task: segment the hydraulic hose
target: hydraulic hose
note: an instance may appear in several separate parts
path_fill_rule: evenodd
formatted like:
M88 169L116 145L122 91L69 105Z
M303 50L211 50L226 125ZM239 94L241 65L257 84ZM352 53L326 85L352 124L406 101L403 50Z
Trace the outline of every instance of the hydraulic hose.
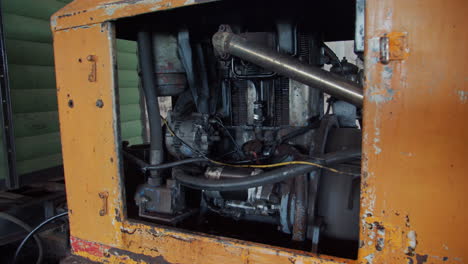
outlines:
M213 191L232 191L243 190L264 185L280 182L292 177L295 177L309 173L320 168L308 165L293 165L283 167L256 175L250 177L230 179L213 180L189 175L184 171L178 168L173 168L173 177L181 184L187 187L194 189ZM361 150L348 150L338 152L325 154L322 158L310 160L312 162L324 165L331 165L346 162L361 157Z
M153 59L152 44L152 39L151 32L145 28L142 28L137 34L138 53L141 73L142 86L145 97L148 115L148 119L150 130L150 165L159 165L163 160L164 153L163 152L163 135L161 123L159 105L157 95L158 95L157 91ZM157 171L151 171L151 178L159 178ZM158 179L154 182L157 183Z

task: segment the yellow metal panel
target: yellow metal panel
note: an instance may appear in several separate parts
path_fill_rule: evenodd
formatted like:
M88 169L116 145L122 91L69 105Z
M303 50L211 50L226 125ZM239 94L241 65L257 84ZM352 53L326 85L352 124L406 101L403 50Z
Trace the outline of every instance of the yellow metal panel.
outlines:
M57 12L52 18L51 23L52 30L60 30L72 27L87 25L98 23L124 17L128 17L146 13L166 10L179 7L216 1L219 0L82 0L73 2Z
M364 111L363 171L361 212L363 216L361 241L363 246L359 253L361 263L371 259L375 263L462 263L468 260L466 241L468 214L464 208L467 200L468 174L468 115L467 84L468 33L466 29L468 8L468 2L464 0L441 1L435 0L424 1L420 0L371 0L367 2L366 49L366 89ZM406 32L406 54L399 60L392 61L386 66L379 62L379 40L385 33Z
M464 0L443 1L433 0L367 0L366 49L366 80L364 112L363 173L361 205L361 242L358 263L462 263L468 259L464 238L467 233L468 214L465 209L468 164L467 139L468 93L466 85L467 54L468 38L466 29L468 5ZM115 63L113 53L113 28L107 23L82 27L88 24L156 11L159 7L155 1L92 1L80 0L73 3L55 17L55 46L58 94L64 161L70 215L73 251L95 261L117 263L353 263L353 261L325 257L321 258L307 253L230 239L185 232L168 228L130 222L124 218L118 151L117 118L115 102ZM379 38L391 32L404 32L407 48L404 55L386 65L379 63ZM90 55L97 56L96 82L88 82L91 66L86 58ZM98 197L101 192L109 193L107 206L108 214L100 217L99 212L103 207L103 200ZM194 1L156 1L160 4L171 3L168 8ZM99 98L104 104L103 108L96 107L96 102Z
M110 23L106 23L57 32L54 37L55 60L60 124L62 146L68 203L70 211L70 222L72 235L112 245L119 245L121 240L120 232L116 232L113 224L116 216L121 216L122 206L120 183L119 158L117 151L118 142L117 131L118 126L115 101L115 68L114 31ZM98 194L105 191L109 192L109 213L104 216L98 216L102 205ZM87 60L90 55L95 57L96 63L96 82L91 82L88 77L93 70L93 63ZM97 106L98 99L104 103L102 107Z

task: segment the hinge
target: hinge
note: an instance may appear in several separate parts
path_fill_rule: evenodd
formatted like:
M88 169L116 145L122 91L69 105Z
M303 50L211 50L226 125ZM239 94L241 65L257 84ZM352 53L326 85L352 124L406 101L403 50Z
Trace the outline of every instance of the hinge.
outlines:
M406 59L409 55L409 50L407 40L407 32L392 32L384 34L380 39L380 60L382 64L387 64L391 61L401 61Z

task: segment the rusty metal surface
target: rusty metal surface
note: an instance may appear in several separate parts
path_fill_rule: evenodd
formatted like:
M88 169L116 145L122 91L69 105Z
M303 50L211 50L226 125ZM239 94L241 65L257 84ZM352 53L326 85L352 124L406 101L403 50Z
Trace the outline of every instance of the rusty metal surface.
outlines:
M436 0L368 0L366 22L366 77L364 107L363 175L361 205L361 244L356 262L236 240L193 233L142 223L132 223L126 219L120 170L121 162L118 152L119 139L115 97L116 86L114 31L111 23L100 22L193 3L195 1L103 1L77 0L58 12L53 19L55 59L62 143L73 252L94 261L109 263L394 263L462 263L468 259L464 238L468 232L468 214L465 209L468 163L467 126L468 106L467 74L468 38L466 29L468 5L465 0L440 1ZM389 32L406 32L408 51L404 60L390 62L386 66L380 63L379 38ZM89 82L90 63L85 60L89 54L96 56L95 81ZM103 204L98 195L108 191L107 214L98 216ZM96 103L99 99L102 103L99 108Z
M213 2L218 0L78 0L72 2L54 14L51 19L51 27L53 31L61 30L74 27L94 24L125 17L129 17L146 13L166 10L179 7L203 3Z
M468 213L463 209L467 199L466 190L468 183L467 170L468 144L467 140L468 130L467 70L468 64L464 58L468 58L468 34L466 30L468 2L464 0L443 1L367 0L366 35L366 89L364 111L363 173L361 207L361 246L359 257L360 263L463 263L468 261L465 239L468 232ZM379 39L384 33L405 32L407 40L405 59L384 65L379 62Z

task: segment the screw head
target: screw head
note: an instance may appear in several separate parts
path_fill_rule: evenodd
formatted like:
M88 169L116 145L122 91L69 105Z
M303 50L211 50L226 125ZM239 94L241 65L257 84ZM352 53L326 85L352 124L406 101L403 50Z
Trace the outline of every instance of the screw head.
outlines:
M102 100L100 99L99 98L96 102L96 106L99 108L103 108L104 104Z

